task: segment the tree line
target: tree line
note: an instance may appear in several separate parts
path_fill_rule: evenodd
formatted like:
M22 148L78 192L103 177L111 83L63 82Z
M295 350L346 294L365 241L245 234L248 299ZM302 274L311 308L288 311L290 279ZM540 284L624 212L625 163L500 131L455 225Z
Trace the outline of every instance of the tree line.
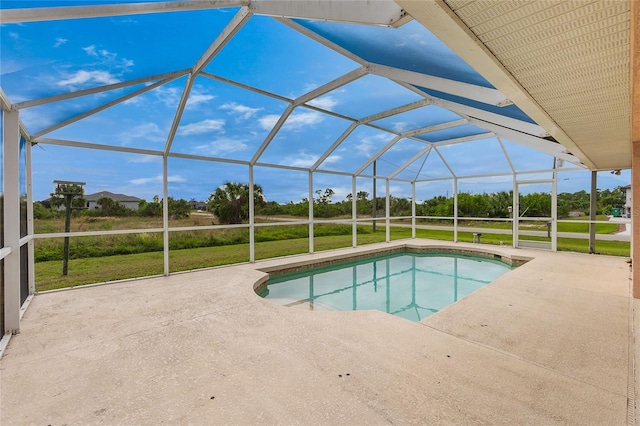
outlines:
M219 188L209 197L209 209L219 219L220 223L242 223L249 218L249 184L227 182ZM458 217L506 218L512 216L513 194L512 190L493 193L472 194L463 192L458 194ZM266 201L260 186L254 184L254 203L256 214L270 216L283 215L305 217L309 214L309 199L305 198L296 203L291 201L283 204L273 201ZM314 217L327 218L352 215L352 194L348 194L345 200L334 202L332 198L336 193L330 188L316 190L312 200ZM590 207L590 194L583 190L573 193L560 193L557 197L558 217L567 217L571 214L588 215ZM520 196L520 215L527 217L551 217L551 194L537 192ZM424 216L454 217L454 197L437 196L416 204L416 216ZM625 202L625 192L619 187L612 190L597 190L597 214L610 214L612 208L623 206ZM390 216L411 216L411 200L407 198L390 196ZM374 202L366 191L356 192L356 210L358 215L372 215ZM385 197L376 197L376 217L384 217L386 201Z
M217 218L217 222L223 224L238 224L246 222L249 217L249 203L250 193L248 184L228 181L214 191L207 200L208 210ZM463 192L458 194L458 217L466 217L506 218L512 215L513 191L502 191L494 193L471 194ZM92 216L141 216L145 217L162 216L163 207L161 198L155 196L152 201L140 200L137 210L128 209L119 202L105 197L97 201L98 208L94 210L84 210L77 208L76 214L84 214ZM266 200L261 186L256 184L253 189L254 207L257 215L270 216L291 216L306 217L309 213L309 199L304 198L298 202L280 203ZM314 217L329 218L351 215L353 195L349 193L344 200L334 201L335 192L330 188L317 189L312 200ZM590 194L583 190L573 193L558 193L558 216L562 218L574 214L589 214ZM551 217L551 193L531 193L520 196L520 215L530 217ZM454 217L454 197L436 196L416 204L416 216ZM612 190L597 190L597 214L610 214L611 208L625 205L625 192L619 187ZM60 214L57 209L62 200L52 195L48 205L38 202L34 203L34 218L48 218ZM169 197L168 201L170 218L177 219L189 217L192 205L186 200ZM373 216L374 202L367 191L358 191L355 196L356 211L359 216ZM410 216L412 206L409 198L390 196L390 216ZM384 217L386 201L385 197L376 197L376 217ZM73 206L80 207L86 205L83 198L76 198Z

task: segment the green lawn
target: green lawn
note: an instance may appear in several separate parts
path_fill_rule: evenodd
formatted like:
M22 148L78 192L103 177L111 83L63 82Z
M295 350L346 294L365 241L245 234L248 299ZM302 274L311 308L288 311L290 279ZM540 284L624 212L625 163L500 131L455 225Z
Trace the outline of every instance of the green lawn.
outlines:
M36 290L41 291L93 283L163 274L163 252L158 252L142 253L75 259L69 261L69 275L65 277L61 276L62 262L58 260L52 261L36 262ZM220 246L170 250L170 272L176 272L249 261L249 244L243 243ZM308 253L309 241L307 237L257 242L255 248L256 260L304 253ZM351 233L343 235L314 236L314 246L316 251L330 250L342 247L350 247L352 243ZM597 241L596 248L598 253L603 254L628 257L630 252L629 242L605 241ZM377 233L372 233L369 227L358 227L358 246L384 241L386 236L384 228L378 228ZM558 239L558 249L564 251L588 252L588 239ZM453 241L453 231L441 230L425 230L417 229L416 237ZM482 244L512 245L511 235L487 234L482 235ZM411 229L392 227L390 234L392 240L411 238ZM462 242L473 242L473 233L458 232L458 239ZM549 240L542 237L528 239Z

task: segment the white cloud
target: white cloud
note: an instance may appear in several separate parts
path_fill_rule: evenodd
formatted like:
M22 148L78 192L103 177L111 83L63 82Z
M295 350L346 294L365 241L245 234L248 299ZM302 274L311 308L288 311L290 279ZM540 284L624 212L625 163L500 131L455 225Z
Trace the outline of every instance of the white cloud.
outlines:
M308 168L314 164L318 160L320 156L316 154L307 153L306 151L302 150L291 156L284 157L280 162L281 165L286 165L294 167ZM332 164L340 161L343 158L339 155L331 155L321 164L325 165Z
M81 48L87 55L98 60L97 64L110 67L112 69L121 71L125 71L134 66L134 61L126 58L118 59L118 55L105 49L98 49L94 44Z
M194 109L198 106L206 103L216 98L215 96L197 91L198 90L192 90L189 96L186 106L187 109Z
M309 104L317 107L331 111L333 107L339 103L334 97L330 96L324 96L320 98L318 98L308 102Z
M159 175L154 177L134 179L127 181L131 184L136 185L146 185L150 183L159 183L163 181L163 175ZM175 175L171 176L168 176L168 182L179 183L183 183L187 181L186 179L179 175Z
M369 140L365 140L363 139L360 143L355 146L355 150L368 157L372 155L373 154L375 150L375 146L373 142Z
M218 155L223 153L227 153L248 150L248 146L245 139L240 139L226 138L222 138L218 138L209 143L201 145L195 147L195 150L201 153L211 155Z
M271 130L273 127L277 122L280 117L280 115L270 114L272 115L267 115L260 118L258 121L261 127L266 130Z
M162 160L162 156L150 155L139 155L129 160L129 162L134 163L148 163L159 162Z
M318 84L314 83L305 83L305 84L303 87L303 92L306 93L311 91L317 88L318 86Z
M10 74L30 67L29 63L18 60L2 57L2 66L0 69L0 75ZM17 102L19 101L15 101L12 97L12 101ZM25 98L26 100L30 98Z
M116 24L137 24L138 22L139 21L135 19L130 17L124 17L126 18L118 19L113 19L112 22L114 22Z
M411 196L411 189L410 185L390 185L389 189L389 193L393 195L394 197L399 198L410 198Z
M169 108L173 108L177 107L181 98L183 92L183 88L173 87L166 87L162 86L153 91L157 98ZM208 94L201 89L194 87L191 91L185 108L192 110L197 109L200 105L205 104L214 99L215 99L215 95Z
M409 130L411 123L405 121L402 121L398 122L394 122L392 125L392 129L395 131L399 132L403 132Z
M110 52L105 49L100 49L98 52L100 56L107 59L112 60L116 58L117 54Z
M305 126L314 125L319 123L323 121L324 119L323 115L317 112L306 112L302 113L295 113L289 116L285 124L286 128L293 130L301 128Z
M413 42L421 45L426 45L429 43L428 42L424 35L419 33L414 33L409 35L408 34L407 38L411 39Z
M168 87L162 86L153 90L153 94L157 97L158 100L170 108L175 108L178 104L181 96L182 90L180 90L176 87Z
M345 187L333 186L330 188L334 191L334 195L332 197L332 202L337 202L346 200L347 196L347 195L351 194L353 188L349 187Z
M201 134L224 130L225 120L219 119L207 119L202 121L181 126L178 130L178 134L183 135L192 135Z
M80 48L88 55L97 58L101 58L107 60L112 60L110 61L116 60L117 54L109 51L105 49L97 49L95 45L90 45Z
M95 45L88 45L90 46L83 47L82 50L86 52L89 56L98 57L98 54L97 54Z
M304 112L300 113L294 113L290 115L283 126L283 130L298 130L306 126L311 126L322 122L324 119L323 115L317 112ZM281 116L279 115L266 115L258 120L262 128L266 130L271 130Z
M54 48L57 48L64 44L69 40L60 37L56 37L55 42L53 45Z
M20 118L24 123L27 128L31 128L31 126L38 126L45 129L57 123L56 117L46 111L42 111L37 108L26 108L20 111ZM18 99L12 99L12 101L18 101Z
M149 122L150 123L144 123L134 127L130 130L119 133L118 137L123 143L127 144L136 139L143 139L155 142L165 142L168 135L166 131L161 130L157 124Z
M362 137L359 143L355 145L354 149L363 155L368 157L375 153L382 147L381 144L389 142L392 138L392 135L382 133L371 136Z
M229 102L220 106L219 108L224 110L228 110L230 114L236 115L240 118L244 119L248 119L264 108L253 108L233 102Z
M112 84L120 82L114 75L107 71L100 71L96 70L92 71L80 70L75 73L70 75L65 79L58 82L57 84L61 86L69 86L71 90L76 86L92 82L102 84Z

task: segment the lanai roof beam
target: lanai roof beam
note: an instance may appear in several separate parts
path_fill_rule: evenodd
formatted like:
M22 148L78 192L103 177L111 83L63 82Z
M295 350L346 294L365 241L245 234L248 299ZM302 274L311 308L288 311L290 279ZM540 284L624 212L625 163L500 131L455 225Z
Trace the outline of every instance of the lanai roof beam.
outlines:
M355 122L350 125L336 141L326 150L324 154L317 159L315 163L311 166L310 171L312 172L316 170L333 152L355 129L359 123Z
M425 155L433 148L432 145L427 145L427 146L417 153L403 164L399 167L387 177L387 178L391 180L414 162L420 158L421 156Z
M27 108L60 101L103 92L158 80L171 79L178 78L190 71L187 69L146 77L140 78L133 80L126 81L88 89L80 90L63 94L16 103L15 108L20 109Z
M437 131L464 125L470 122L466 119L461 119L434 125L420 128L402 133L402 137L412 137L417 135L424 134Z
M400 25L409 19L404 11L396 2L391 0L363 1L328 0L316 1L293 1L271 0L251 0L249 6L253 13L286 18L296 18L340 22L384 26L395 26Z
M371 74L388 78L394 81L400 81L424 88L436 90L491 105L502 106L510 105L511 103L502 93L495 89L480 86L425 74L377 64L369 64L368 69Z
M382 148L374 155L365 162L354 174L357 176L361 174L365 169L380 157L398 142L402 138L403 137L399 135L395 137Z
M180 75L177 75L170 79L165 79L140 89L95 108L75 116L62 122L56 124L38 132L31 137L33 138L37 138L48 133L50 133L58 129L66 126L118 104L132 98L154 89L160 86L170 82L180 77Z
M202 71L215 56L233 37L251 17L252 15L247 7L242 7L220 33L199 59L197 60L192 69L192 74L196 75Z
M286 121L292 112L294 108L295 108L293 104L289 104L288 106L269 133L263 142L254 155L249 164L255 165L272 140Z
M247 1L229 0L191 0L189 1L179 1L111 4L105 5L59 7L28 8L18 9L5 9L0 12L2 23L17 23L99 17L118 16L157 13L176 11L186 11L222 8L246 5Z
M579 165L580 160L572 154L568 153L566 147L558 143L519 132L509 128L501 126L497 124L484 122L485 121L469 118L470 123L486 129L511 141L528 147L575 164Z
M519 82L509 73L498 59L452 10L444 0L426 0L418 2L410 0L397 0L397 3L407 10L415 19L427 28L430 32L441 40L471 66L475 69L495 87L503 93L531 118L545 128L553 137L572 151L591 169L597 169L594 163L580 148L573 140L540 105Z

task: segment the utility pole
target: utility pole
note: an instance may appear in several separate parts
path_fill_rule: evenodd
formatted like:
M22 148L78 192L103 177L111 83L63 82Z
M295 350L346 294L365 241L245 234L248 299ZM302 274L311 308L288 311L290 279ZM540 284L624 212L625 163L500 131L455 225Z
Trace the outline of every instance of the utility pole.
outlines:
M65 233L70 232L71 216L72 203L74 198L82 197L84 192L83 187L86 183L84 182L78 182L53 180L53 183L57 185L52 197L63 196L65 205ZM69 236L64 236L63 266L63 270L62 274L67 277L68 273L69 249Z

